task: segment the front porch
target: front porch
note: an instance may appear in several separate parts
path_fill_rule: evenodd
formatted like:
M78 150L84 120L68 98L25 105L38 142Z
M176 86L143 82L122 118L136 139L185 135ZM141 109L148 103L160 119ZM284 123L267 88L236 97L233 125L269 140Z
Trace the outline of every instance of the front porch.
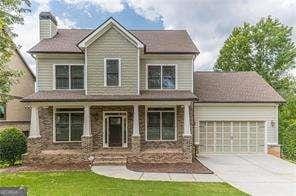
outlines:
M24 163L33 164L63 164L72 163L89 162L89 157L95 157L94 164L124 164L127 162L156 163L167 163L192 162L192 139L191 135L192 123L190 101L172 101L160 102L162 101L124 102L84 103L79 102L57 103L37 103L32 104L31 126L28 141L28 152L23 158ZM79 115L83 121L79 125ZM60 122L62 117L67 120ZM77 139L79 134L81 139Z

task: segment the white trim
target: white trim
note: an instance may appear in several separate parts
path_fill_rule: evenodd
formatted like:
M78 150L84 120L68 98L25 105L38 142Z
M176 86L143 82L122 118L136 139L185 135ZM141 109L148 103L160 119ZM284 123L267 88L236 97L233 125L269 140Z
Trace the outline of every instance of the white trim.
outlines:
M41 137L40 133L39 124L39 119L38 108L37 106L33 106L31 109L31 121L30 125L29 138L36 138Z
M222 106L249 106L247 107L254 106L264 107L267 106L278 106L278 104L276 103L195 103L195 107L200 106L210 106L208 107L215 106L213 107Z
M70 114L69 121L69 136L68 141L57 141L56 138L56 125L55 120L57 112L58 113L70 113L68 114L75 113L84 113L84 111L66 111L58 112L55 110L65 108L70 108L68 107L63 106L59 107L55 107L54 105L53 110L53 143L80 143L81 141L82 140L78 141L72 141L70 140L71 134L71 116ZM69 107L72 108L79 108L83 109L83 107Z
M136 37L124 28L116 21L112 18L110 18L105 22L98 28L89 35L80 43L79 43L78 47L83 48L85 48L92 43L86 43L90 40L101 31L110 24L112 24L116 27L128 37L135 43L131 42L131 43L135 45L135 46L139 48L143 48L144 46Z
M192 76L191 82L192 80L191 86L192 84L191 91L193 94L194 90L194 61L196 56L194 55L193 54L192 63L192 71L191 78Z
M121 58L104 58L104 87L121 87L121 66L122 68L121 63ZM116 86L111 86L107 85L107 63L106 65L107 60L118 60L118 73L119 71L118 76L118 85Z
M133 129L132 136L140 136L139 129L139 106L140 105L137 104L133 105Z
M267 155L268 151L267 136L268 132L268 121L265 121L264 126L265 124L264 137L264 151Z
M140 92L140 50L138 47L138 52L137 56L138 54L137 58L138 57L137 61L138 65L138 83L137 81L138 88L138 92L137 92L139 96Z
M91 129L91 121L90 106L86 105L84 108L83 129L83 135L81 136L84 136L88 137L92 136Z
M87 76L88 76L87 73L87 66L88 68L87 63L88 60L87 55L87 47L85 50L85 58L84 73L84 83L85 81L84 86L86 96L88 93L88 87L87 89L88 84L87 81L88 83Z
M189 106L190 106L189 104L185 104L184 107L184 119L183 123L184 125L183 136L191 136L191 132L190 117L190 110Z
M52 82L53 88L51 89L56 90L75 90L73 91L78 90L85 90L85 85L86 87L85 80L85 65L83 64L76 64L70 63L72 64L53 64L53 84ZM68 71L69 77L68 75L69 79L68 80L69 84L69 88L67 89L56 89L56 66L68 66L69 68L69 73ZM71 67L73 66L82 66L83 68L83 83L84 81L83 88L81 89L72 89L71 86Z
M177 106L158 106L154 105L156 106L145 106L145 141L152 142L154 141L159 142L178 141L177 140L177 126L178 128L177 121ZM148 114L148 108L155 108L153 107L157 108L166 107L174 108L174 110L162 111L154 111L160 113L160 139L158 140L149 140L147 137L147 130L148 122L147 124ZM172 140L163 140L162 137L162 117L161 113L164 112L174 112L175 116L174 122L175 126L175 138Z
M105 123L105 119L111 117L121 117L122 119L122 148L127 148L128 146L128 115L127 111L103 111L103 148L109 148L109 118L107 121L107 125ZM123 120L125 120L125 123L126 135L124 136L124 133ZM106 125L107 127L107 141L105 141L106 132L105 134ZM109 114L116 113L120 113L122 114L106 115L106 113L111 113ZM125 137L126 137L126 141L124 144L124 137Z
M146 72L145 77L146 75L146 82L145 80L146 86L146 90L178 90L178 65L176 64L152 64L148 63L150 64L146 64ZM161 79L160 84L161 82L161 88L157 89L149 89L148 86L148 67L151 66L160 66L161 68L161 73L160 75ZM175 68L175 88L171 89L164 89L162 86L162 82L163 76L162 78L163 74L162 67L164 67L165 66L174 66Z

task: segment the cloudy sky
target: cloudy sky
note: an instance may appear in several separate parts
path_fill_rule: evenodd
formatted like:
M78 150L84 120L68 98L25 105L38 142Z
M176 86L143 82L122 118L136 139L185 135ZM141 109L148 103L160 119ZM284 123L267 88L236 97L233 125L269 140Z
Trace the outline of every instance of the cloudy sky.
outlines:
M254 23L262 17L270 15L279 19L283 23L290 26L296 27L296 0L196 0L31 0L33 4L31 8L32 12L24 16L24 25L19 25L15 26L15 31L19 36L14 40L21 46L21 50L27 61L34 70L34 60L25 52L38 42L38 15L40 11L51 11L57 18L59 28L95 28L111 16L115 18L128 29L186 29L201 52L195 63L195 70L209 70L211 69L224 42L235 26L241 25L244 21ZM294 37L296 41L295 32Z

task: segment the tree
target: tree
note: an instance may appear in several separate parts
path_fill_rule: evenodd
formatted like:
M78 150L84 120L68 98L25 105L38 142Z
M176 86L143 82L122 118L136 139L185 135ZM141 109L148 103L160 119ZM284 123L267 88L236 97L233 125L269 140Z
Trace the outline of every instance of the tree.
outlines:
M23 24L22 14L31 11L28 9L30 6L30 0L1 0L0 3L0 102L6 102L9 97L6 95L10 92L11 86L17 82L17 78L21 76L21 72L19 71L13 70L7 67L6 65L9 61L11 57L16 46L13 41L13 37L17 36L13 31L13 24Z
M281 24L278 20L269 17L261 19L255 26L245 22L242 26L234 28L230 36L225 42L221 50L216 63L214 69L218 71L255 71L259 74L275 89L282 94L286 101L279 109L279 126L280 132L279 137L283 152L285 157L291 159L296 160L296 147L295 143L296 139L296 84L295 77L291 76L290 71L295 68L296 48L294 43L292 40L292 28Z
M291 70L295 67L296 47L292 39L292 28L281 24L279 20L270 17L262 18L259 22L254 25L245 22L242 26L234 28L229 38L225 42L223 48L221 49L216 63L214 69L218 71L255 71L259 74L270 84L277 90L281 92L288 90L293 82L293 78L289 74Z

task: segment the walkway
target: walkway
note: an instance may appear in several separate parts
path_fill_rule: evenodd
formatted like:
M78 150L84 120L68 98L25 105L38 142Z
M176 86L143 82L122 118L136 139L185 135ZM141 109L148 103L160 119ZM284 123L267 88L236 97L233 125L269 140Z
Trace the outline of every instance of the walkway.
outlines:
M196 174L174 173L157 173L139 172L135 172L127 169L126 166L93 166L92 169L93 172L102 175L110 177L126 179L131 180L147 180L152 181L150 180L157 181L172 181L191 182L222 182L222 180L214 174Z

